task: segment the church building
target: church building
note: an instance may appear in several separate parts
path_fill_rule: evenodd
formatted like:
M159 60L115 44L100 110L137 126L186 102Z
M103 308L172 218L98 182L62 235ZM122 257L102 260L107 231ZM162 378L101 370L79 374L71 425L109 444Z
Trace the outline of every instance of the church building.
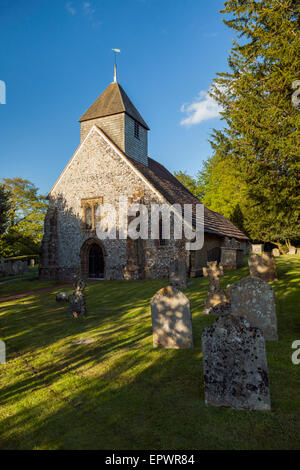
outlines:
M220 259L220 248L224 243L225 237L234 238L245 250L249 239L221 214L204 208L204 246L198 251L186 251L185 240L163 239L160 232L159 239L107 239L101 240L97 237L96 230L101 204L108 203L117 208L120 196L126 197L130 203L141 203L149 207L153 204L196 204L200 202L165 167L148 155L148 134L150 129L122 87L115 79L80 118L81 132L80 144L48 195L49 207L45 220L40 262L40 279L72 280L77 274L86 279L151 279L168 277L170 263L175 259L185 259L189 276L201 275L203 268L208 260Z

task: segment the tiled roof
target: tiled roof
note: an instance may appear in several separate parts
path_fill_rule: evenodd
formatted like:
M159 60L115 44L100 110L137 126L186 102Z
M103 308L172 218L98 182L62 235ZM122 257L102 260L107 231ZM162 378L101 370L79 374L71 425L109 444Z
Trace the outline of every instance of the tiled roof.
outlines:
M124 90L118 82L112 82L89 108L83 115L79 120L79 122L98 118L121 113L125 112L134 119L145 128L148 130L150 129L136 108L133 104Z
M165 197L170 204L199 204L200 201L184 186L162 165L153 159L148 157L148 166L145 165L127 156L126 157L143 175L157 190L157 191ZM233 237L242 240L248 240L248 237L243 233L222 215L209 209L204 206L204 229L205 233L209 233L224 237Z

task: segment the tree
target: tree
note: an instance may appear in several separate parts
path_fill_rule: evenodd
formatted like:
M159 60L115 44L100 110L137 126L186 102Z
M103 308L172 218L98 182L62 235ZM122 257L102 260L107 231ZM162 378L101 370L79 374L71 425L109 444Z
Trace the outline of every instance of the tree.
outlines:
M43 223L48 204L45 197L38 194L38 189L29 180L18 178L7 178L3 180L3 185L9 196L8 226L0 239L0 251L2 255L7 256L38 253L43 234Z
M237 226L241 230L246 233L245 221L247 218L247 202L246 187L237 169L231 159L224 157L216 153L204 163L203 168L198 174L198 180L203 188L203 195L202 202L210 209L222 214Z
M194 178L186 173L187 172L180 171L176 171L178 172L174 172L174 176L191 192L194 196L200 199L203 195L203 189L199 182L197 178Z
M300 65L299 48L300 44L299 29L299 12L296 0L228 0L222 12L230 17L224 23L238 33L238 38L234 41L228 60L230 72L220 73L214 81L212 95L223 108L222 116L227 126L221 131L214 131L212 141L215 154L229 161L244 183L245 197L247 201L247 213L244 223L251 237L258 240L278 242L284 239L288 244L290 239L300 238L299 208L299 141L300 113L293 105L291 99L293 82L299 77Z
M8 215L10 206L9 205L9 195L4 186L0 184L0 235L4 233L8 225L9 220Z

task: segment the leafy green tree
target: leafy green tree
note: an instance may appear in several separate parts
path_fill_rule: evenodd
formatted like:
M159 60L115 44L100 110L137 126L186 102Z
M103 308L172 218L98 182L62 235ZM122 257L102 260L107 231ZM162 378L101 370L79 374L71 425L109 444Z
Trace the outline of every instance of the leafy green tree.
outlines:
M202 198L203 194L203 189L201 185L199 183L198 178L194 178L186 173L187 172L180 171L176 171L178 172L174 172L174 176L195 196L200 199Z
M38 189L29 180L18 178L7 178L3 180L3 186L9 195L8 226L0 238L0 251L2 255L7 256L38 253L43 234L43 224L44 218L48 205L44 196L38 194Z
M210 209L220 213L230 220L241 230L246 234L245 220L247 217L247 202L246 187L240 176L239 172L231 159L216 154L204 163L203 168L198 174L198 184L202 184L203 188L203 195L202 202Z
M0 184L0 235L4 233L8 225L9 220L8 216L9 210L9 195L4 186Z
M300 238L299 209L300 205L299 184L299 143L300 113L292 104L293 82L300 77L300 66L299 5L296 0L227 0L223 12L229 18L223 21L237 33L237 39L233 43L228 62L230 68L229 72L219 74L215 80L212 95L223 108L222 116L227 126L221 131L214 131L212 141L215 154L218 158L217 168L221 169L219 156L229 161L244 183L243 192L247 201L247 211L244 223L252 239L277 242ZM243 213L243 206L238 202ZM229 212L231 205L228 201Z

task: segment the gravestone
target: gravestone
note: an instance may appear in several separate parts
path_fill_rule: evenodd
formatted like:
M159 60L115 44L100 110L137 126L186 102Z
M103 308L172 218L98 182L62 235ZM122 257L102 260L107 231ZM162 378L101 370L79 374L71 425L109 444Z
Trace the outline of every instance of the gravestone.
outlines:
M63 292L56 294L56 301L59 302L63 301L68 302L69 302L69 297L70 297L68 293L64 292Z
M280 256L280 250L277 248L273 248L272 251L272 256L276 257Z
M29 263L30 267L34 267L35 265L35 259L30 259Z
M262 279L267 282L271 282L277 280L277 276L276 267L274 259L266 254L259 255L257 254L252 254L248 259L248 263L250 271L250 275L258 277Z
M251 326L260 328L263 332L266 340L278 340L277 329L276 306L273 288L268 283L257 277L253 276L249 276L230 286L230 293L231 309L232 315L245 317Z
M243 262L244 251L240 248L231 248L221 247L221 264L223 265L224 269L236 269L242 267L244 263Z
M256 254L260 254L264 251L263 250L264 245L262 244L252 244L252 253Z
M74 292L71 299L70 306L70 313L73 318L77 318L86 315L86 306L84 290L85 286L85 282L81 279L77 279L74 284L75 291Z
M293 246L290 246L289 250L287 254L290 255L295 255L297 252L297 248Z
M218 304L210 309L209 314L212 315L224 315L231 314L231 307L230 302L222 302Z
M6 360L6 345L4 341L0 340L0 364L5 364Z
M204 328L202 336L203 363L204 373L205 403L210 405L250 410L271 410L267 363L264 337L262 332L259 328L251 327L245 318L230 315L220 316L211 327Z
M187 288L186 287L186 263L184 260L176 259L170 263L170 271L169 275L170 285L179 289Z
M203 267L203 272L204 276L209 277L210 284L209 285L209 290L208 290L205 303L204 314L211 314L212 309L218 305L227 303L227 298L225 293L223 289L221 289L219 277L224 274L223 267L222 265L218 265L217 261L213 261L211 262L207 262L207 267Z
M153 332L153 347L174 348L189 348L193 347L192 319L191 316L189 299L179 290L172 286L160 289L151 299L151 313Z
M244 251L240 242L234 238L230 239L226 236L224 239L223 245L221 248L221 263L224 269L236 269L243 266L243 259Z

